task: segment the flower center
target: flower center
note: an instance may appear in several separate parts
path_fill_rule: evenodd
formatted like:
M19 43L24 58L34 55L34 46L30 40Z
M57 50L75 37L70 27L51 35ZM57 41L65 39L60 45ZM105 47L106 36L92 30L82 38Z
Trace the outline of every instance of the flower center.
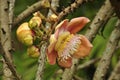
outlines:
M64 60L64 61L70 57L76 52L77 52L81 43L80 38L80 36L79 35L69 34L71 33L68 34L67 32L67 35L65 31L64 33L60 35L56 44L55 49L58 53L59 60ZM66 35L65 36L65 34L66 34ZM63 36L64 36L64 37L63 38Z

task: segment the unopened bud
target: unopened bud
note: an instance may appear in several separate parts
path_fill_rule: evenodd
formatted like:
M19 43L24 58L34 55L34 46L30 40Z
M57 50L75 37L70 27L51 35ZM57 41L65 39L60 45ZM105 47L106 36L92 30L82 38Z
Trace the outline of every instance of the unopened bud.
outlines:
M46 8L49 8L50 7L50 3L49 0L43 0L42 2L42 6Z
M32 29L36 27L40 27L41 23L42 22L40 17L35 16L29 21L29 25L30 29Z
M18 40L22 43L28 46L32 45L33 43L33 33L28 26L28 23L26 22L22 24L18 27L18 28L16 32Z
M30 46L29 48L28 46L27 53L30 57L31 57L35 58L40 56L39 48L38 48L35 46Z
M53 14L49 17L50 21L55 22L58 20L58 16L54 14Z

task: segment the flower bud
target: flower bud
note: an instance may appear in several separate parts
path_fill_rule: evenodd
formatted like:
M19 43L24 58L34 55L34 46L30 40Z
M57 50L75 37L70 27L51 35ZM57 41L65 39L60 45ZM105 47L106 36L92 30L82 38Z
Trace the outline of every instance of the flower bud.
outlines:
M36 16L35 16L29 21L29 25L30 29L32 29L36 27L39 27L41 23L42 22L40 17Z
M56 22L58 20L58 16L54 14L53 14L49 17L50 21Z
M16 32L18 40L22 43L28 46L32 45L33 43L33 33L28 26L28 23L26 22L22 24L18 27L18 28Z
M45 8L49 8L50 7L50 3L49 0L43 0L42 2L42 6Z
M31 57L35 58L40 56L39 48L38 48L35 46L30 46L29 48L28 46L27 53L30 57Z

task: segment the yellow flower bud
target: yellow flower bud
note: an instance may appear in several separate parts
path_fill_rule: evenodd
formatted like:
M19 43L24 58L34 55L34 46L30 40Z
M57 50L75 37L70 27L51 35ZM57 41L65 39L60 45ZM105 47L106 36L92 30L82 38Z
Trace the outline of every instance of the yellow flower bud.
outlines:
M39 48L38 48L35 46L30 46L29 48L28 46L27 53L30 57L31 57L35 58L40 56Z
M29 24L30 29L32 29L36 27L39 27L41 23L42 22L40 17L35 16L30 20L28 26Z
M46 8L49 8L50 7L50 3L49 0L43 0L42 2L42 6Z
M50 21L56 22L58 20L58 16L54 14L53 14L49 17Z
M33 43L33 33L28 26L28 23L26 22L22 24L18 27L18 28L16 32L18 40L22 43L28 46L32 45Z

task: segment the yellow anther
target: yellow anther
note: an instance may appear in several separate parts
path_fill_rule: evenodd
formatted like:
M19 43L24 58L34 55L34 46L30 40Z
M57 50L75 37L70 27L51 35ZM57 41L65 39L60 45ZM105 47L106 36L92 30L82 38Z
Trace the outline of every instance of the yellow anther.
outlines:
M61 43L59 43L59 47L57 49L59 58L63 53L64 51L66 46L67 46L71 39L71 37L72 39L74 35L72 34L70 34L66 36L67 37L63 39L65 40L61 39Z
M63 33L59 36L56 44L55 49L57 51L62 43L63 41L64 43L65 39L71 34L69 32L65 32Z

